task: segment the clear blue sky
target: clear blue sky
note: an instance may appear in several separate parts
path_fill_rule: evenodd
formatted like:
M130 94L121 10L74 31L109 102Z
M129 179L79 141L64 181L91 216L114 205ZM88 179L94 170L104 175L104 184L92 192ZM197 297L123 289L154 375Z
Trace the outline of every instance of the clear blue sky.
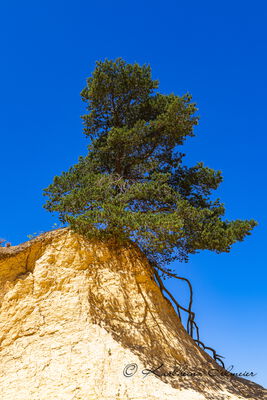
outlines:
M122 57L128 62L150 63L154 79L159 79L161 92L181 94L190 91L199 108L200 123L195 132L197 136L189 139L185 147L188 165L202 160L207 166L223 171L224 181L217 193L226 205L228 219L243 218L255 218L259 223L252 236L241 243L234 245L231 253L218 255L207 251L193 256L187 265L175 264L176 271L191 279L195 290L194 305L203 340L226 357L226 365L234 365L236 371L253 371L258 373L254 381L267 385L266 362L266 204L266 106L267 36L266 32L267 2L225 1L119 1L44 1L16 1L2 2L0 27L1 39L1 184L2 194L0 199L1 227L0 235L15 244L26 241L28 234L49 230L57 219L42 208L44 201L41 190L52 182L53 176L69 168L86 150L87 141L83 135L80 117L85 111L79 94L98 59ZM175 294L184 293L180 284L169 282Z

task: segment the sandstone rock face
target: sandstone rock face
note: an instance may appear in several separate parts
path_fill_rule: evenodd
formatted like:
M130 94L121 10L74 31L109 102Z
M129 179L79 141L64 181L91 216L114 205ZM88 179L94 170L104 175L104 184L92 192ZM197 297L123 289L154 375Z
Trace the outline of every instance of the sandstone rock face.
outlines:
M225 377L220 367L203 351L199 348L185 331L170 302L163 297L153 277L153 271L147 261L137 248L119 248L109 243L91 242L66 228L49 232L19 246L0 249L0 400L147 400L264 399L264 389L254 383L241 379ZM196 376L187 376L194 371ZM157 371L150 371L162 365ZM181 376L182 371L187 375Z

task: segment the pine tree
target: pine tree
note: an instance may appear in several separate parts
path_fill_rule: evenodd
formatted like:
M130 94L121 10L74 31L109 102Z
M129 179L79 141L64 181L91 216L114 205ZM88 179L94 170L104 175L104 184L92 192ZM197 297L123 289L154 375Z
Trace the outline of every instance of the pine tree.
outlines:
M243 240L257 223L253 220L222 220L226 210L219 199L211 200L212 191L217 189L222 180L222 173L206 167L202 162L190 167L183 164L184 154L180 152L181 147L188 136L194 136L193 130L198 121L196 104L192 102L190 93L180 96L172 94L167 95L157 92L159 82L152 79L150 66L127 63L121 58L114 60L99 61L81 94L83 100L87 105L87 113L83 117L85 135L91 139L87 156L79 158L78 163L60 176L55 176L53 183L43 191L48 198L44 207L51 212L58 212L61 222L70 224L71 228L89 238L95 237L103 239L112 237L124 242L134 241L153 264L167 270L165 265L175 260L187 260L189 255L201 250L207 249L217 252L229 252L233 243Z

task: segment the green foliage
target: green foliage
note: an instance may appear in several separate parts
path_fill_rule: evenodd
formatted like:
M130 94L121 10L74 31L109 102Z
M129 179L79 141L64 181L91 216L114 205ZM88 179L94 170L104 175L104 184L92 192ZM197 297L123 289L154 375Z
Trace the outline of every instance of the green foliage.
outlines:
M27 237L30 241L32 239L35 238L44 233L44 231L38 231L40 232L35 232L32 234L28 234Z
M108 238L113 237L121 241L134 241L153 263L164 265L176 259L187 260L189 254L205 249L221 252L228 252L232 244L243 239L257 223L253 220L240 220L230 221L221 219L226 211L220 200L211 201L211 192L218 187L222 180L221 172L209 168L200 163L192 167L183 166L183 154L178 150L188 136L194 136L193 129L198 122L196 105L191 101L191 95L187 94L180 97L173 94L165 95L156 92L158 81L152 80L150 66L135 64L128 64L122 59L97 62L95 70L81 93L83 101L87 104L87 114L83 116L84 132L91 140L86 157L80 157L78 163L60 176L56 176L52 184L43 191L48 198L44 208L52 212L58 212L61 222L70 224L73 229L88 237Z
M33 234L29 234L28 233L27 238L30 240L35 238L47 232L43 231L37 231L39 232L34 232ZM63 224L54 223L51 227L53 229L60 229L58 228L63 227Z

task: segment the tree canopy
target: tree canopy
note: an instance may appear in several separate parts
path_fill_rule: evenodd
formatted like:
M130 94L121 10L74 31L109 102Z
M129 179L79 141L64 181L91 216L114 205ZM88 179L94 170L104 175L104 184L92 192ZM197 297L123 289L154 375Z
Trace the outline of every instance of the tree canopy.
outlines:
M184 155L181 151L182 146L188 136L194 136L194 128L198 123L196 104L192 102L191 95L162 94L157 91L159 82L152 79L150 65L127 64L122 58L114 60L97 61L96 67L80 95L87 106L87 113L82 117L85 135L90 138L87 156L79 158L78 163L60 176L55 176L53 183L43 191L48 198L44 207L51 212L58 212L61 222L70 224L71 228L89 238L107 238L114 237L119 240L135 242L152 263L163 266L174 260L187 260L190 254L206 249L220 253L229 251L233 243L243 240L257 223L253 220L239 220L229 221L223 218L226 209L219 199L211 200L212 191L216 190L222 181L222 173L206 166L201 162L194 166L184 165Z

